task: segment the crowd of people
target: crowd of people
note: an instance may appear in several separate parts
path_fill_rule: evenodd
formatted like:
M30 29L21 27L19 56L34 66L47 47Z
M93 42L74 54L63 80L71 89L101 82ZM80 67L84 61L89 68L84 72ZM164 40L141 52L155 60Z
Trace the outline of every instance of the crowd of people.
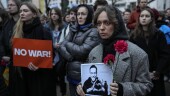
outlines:
M61 9L55 7L49 9L47 13L42 14L32 2L22 2L19 0L8 0L7 4L8 10L0 8L0 96L57 96L57 86L59 86L61 95L66 96L67 91L66 87L68 83L69 95L72 96L85 96L85 94L95 94L100 91L102 91L97 89L107 90L101 82L99 77L96 79L90 78L85 82L88 87L79 82L81 82L81 64L88 63L103 63L108 54L119 58L116 63L114 61L110 66L114 69L113 73L115 76L113 82L106 86L109 86L110 96L166 96L164 81L170 82L170 8L168 8L162 12L148 6L147 7L148 0L137 0L137 6L134 10L126 9L123 13L113 5L109 5L106 0L96 0L94 6L83 4L70 8L66 13L62 13ZM53 59L51 63L52 68L40 68L30 61L27 67L14 66L13 57L13 51L12 47L14 38L20 38L40 40L48 40L52 41L52 45L46 45L52 47L53 53ZM127 50L120 54L113 46L120 41L127 45ZM9 80L7 84L3 75L6 68L9 68ZM96 75L99 69L94 65L89 70L97 77ZM92 88L94 83L98 87L100 83L100 88ZM103 91L100 95L102 96L106 96L107 93ZM23 63L21 59L20 63Z

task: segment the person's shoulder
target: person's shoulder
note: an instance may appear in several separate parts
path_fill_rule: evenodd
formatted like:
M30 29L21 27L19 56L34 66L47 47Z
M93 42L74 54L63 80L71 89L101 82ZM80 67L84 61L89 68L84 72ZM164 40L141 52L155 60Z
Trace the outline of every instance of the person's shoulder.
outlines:
M145 51L135 44L129 41L127 41L128 45L128 51L130 54L131 55L137 55L140 56L138 57L143 56L147 55Z
M88 31L92 33L92 34L97 33L98 33L98 32L97 28L93 27L91 27L91 29L90 27Z
M101 49L103 45L101 44L100 44L96 46L91 50L90 54L91 53L95 52L100 49Z

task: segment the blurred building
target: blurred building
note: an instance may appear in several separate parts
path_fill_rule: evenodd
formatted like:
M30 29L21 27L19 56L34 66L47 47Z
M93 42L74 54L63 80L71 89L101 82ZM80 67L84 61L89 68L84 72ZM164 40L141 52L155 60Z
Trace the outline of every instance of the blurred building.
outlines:
M133 10L137 5L137 0L107 0L110 5L113 3L114 5L122 11L126 10L124 9L129 9ZM158 11L162 11L168 8L170 8L170 0L147 0L151 3L148 4L149 7L157 9ZM84 3L85 4L94 5L94 4L96 0L69 0L69 6L71 7L72 5L76 5Z
M57 7L61 9L61 0L50 0L49 4L48 5L49 8Z
M44 13L46 12L46 8L48 7L52 8L53 7L57 7L61 9L64 13L67 8L71 8L80 4L83 4L94 5L94 4L96 0L20 0L23 1L31 1L33 3ZM107 0L110 5L113 4L122 11L126 10L124 9L129 9L133 10L136 6L137 4L137 0ZM170 8L170 0L147 0L151 3L148 4L149 7L157 9L158 11L162 11L168 8ZM0 0L1 1L0 4L1 9L2 7L7 8L7 1L9 0Z

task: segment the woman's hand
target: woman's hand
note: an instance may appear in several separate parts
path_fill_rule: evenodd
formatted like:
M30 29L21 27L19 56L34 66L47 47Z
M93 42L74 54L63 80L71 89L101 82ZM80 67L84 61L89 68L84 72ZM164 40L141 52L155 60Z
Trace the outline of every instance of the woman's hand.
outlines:
M28 66L29 69L33 71L35 71L39 69L39 68L35 66L31 61Z
M2 59L3 60L6 62L9 62L10 61L10 57L6 56L3 56Z
M160 77L160 73L159 73L155 71L153 71L153 76L154 74L153 80L158 80Z
M155 71L151 72L150 71L150 76L152 80L158 80L160 76L159 77L159 73Z
M150 78L153 79L154 77L154 76L153 72L149 72Z
M55 48L59 48L60 44L59 43L55 43Z
M115 82L110 84L110 88L111 96L117 96L117 94L119 87L118 89L118 84Z
M76 92L77 90L78 95L83 96L85 96L85 94L82 88L82 85L80 83L77 87Z

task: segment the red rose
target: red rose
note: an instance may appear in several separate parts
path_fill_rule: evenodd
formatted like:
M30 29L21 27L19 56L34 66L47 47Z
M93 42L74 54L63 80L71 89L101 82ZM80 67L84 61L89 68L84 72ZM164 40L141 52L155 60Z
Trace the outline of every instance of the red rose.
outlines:
M121 54L127 51L127 47L128 45L126 41L122 40L119 40L115 43L117 44L114 44L115 51L116 51L120 54Z
M107 55L104 59L104 64L109 64L110 62L114 62L115 60L115 56L112 54L107 54Z

